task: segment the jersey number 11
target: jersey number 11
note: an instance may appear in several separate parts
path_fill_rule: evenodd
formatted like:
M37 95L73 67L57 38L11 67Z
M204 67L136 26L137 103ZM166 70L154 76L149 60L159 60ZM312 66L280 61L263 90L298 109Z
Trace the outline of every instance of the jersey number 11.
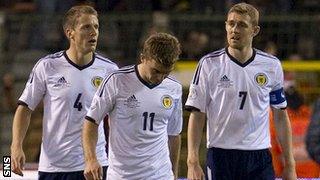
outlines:
M144 112L143 115L144 119L143 124L143 130L147 130L147 121L149 116L150 120L150 126L149 130L152 131L153 131L153 123L155 115L155 113L153 113L153 112L149 114L148 112Z

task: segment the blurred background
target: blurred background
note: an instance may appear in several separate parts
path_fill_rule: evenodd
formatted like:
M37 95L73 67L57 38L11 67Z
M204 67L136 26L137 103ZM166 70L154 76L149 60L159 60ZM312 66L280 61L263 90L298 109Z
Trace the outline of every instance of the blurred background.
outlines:
M97 51L112 60L121 67L127 65L136 63L139 52L143 42L151 34L158 32L167 32L175 35L181 43L183 52L174 74L184 84L184 100L188 92L188 84L192 77L197 61L205 54L225 47L225 24L226 12L232 5L242 1L234 0L97 0L88 1L74 0L0 0L0 95L0 156L10 155L11 131L13 115L16 107L16 102L22 91L32 68L38 59L49 53L53 53L68 48L67 41L62 31L61 16L72 6L78 4L88 4L94 6L99 13L100 33ZM320 0L250 0L244 1L257 7L260 12L260 20L261 32L254 40L254 47L265 51L276 56L282 61L285 72L285 88L288 100L288 109L293 128L294 153L297 161L297 169L299 177L319 177L319 166L310 159L306 152L304 142L305 133L312 113L312 107L320 92L319 86L320 80ZM41 142L42 114L41 104L33 114L32 119L24 144L24 148L28 162L37 164ZM185 111L180 166L180 177L186 177L186 129L188 122L188 113ZM277 176L282 172L281 160L281 148L279 148L273 127L271 127L273 146L272 150ZM201 151L203 163L205 152L205 145L204 140Z

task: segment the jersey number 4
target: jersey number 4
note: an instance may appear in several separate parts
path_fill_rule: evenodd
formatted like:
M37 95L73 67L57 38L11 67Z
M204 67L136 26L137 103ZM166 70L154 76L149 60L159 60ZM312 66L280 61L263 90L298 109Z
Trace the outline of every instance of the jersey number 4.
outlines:
M74 101L74 106L73 107L77 109L79 110L77 111L81 111L82 107L82 103L80 101L82 94L83 93L79 93L77 97L75 103Z
M247 91L240 91L239 94L240 99L242 97L241 103L239 109L242 110L246 101L247 93Z
M152 131L153 131L153 125L155 114L154 112L153 114L153 112L149 114L148 112L144 112L143 115L144 119L143 124L143 130L147 130L147 126L148 116L150 119L150 126L149 130Z

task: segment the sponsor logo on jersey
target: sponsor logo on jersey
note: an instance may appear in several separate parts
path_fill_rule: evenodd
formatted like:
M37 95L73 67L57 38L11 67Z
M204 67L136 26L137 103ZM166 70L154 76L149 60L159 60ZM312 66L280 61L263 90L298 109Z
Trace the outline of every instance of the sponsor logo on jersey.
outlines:
M259 73L255 75L255 82L260 86L265 86L267 84L268 80L267 76L265 76L267 75L263 73Z
M93 86L96 88L98 88L102 82L103 80L103 78L98 76L94 76L96 77L93 77L91 81Z
M60 87L65 87L70 86L70 82L69 84L63 76L62 77L58 79L58 80L54 85L53 87L57 87L55 88Z
M164 95L161 99L162 104L164 108L169 109L172 107L173 103L173 98L172 97L168 95Z
M136 95L133 95L129 97L124 101L124 105L128 107L129 108L135 108L140 107L139 105L140 103L135 96Z
M233 86L233 81L232 81L225 75L223 75L220 79L218 83L218 87L223 88L228 88L232 86Z

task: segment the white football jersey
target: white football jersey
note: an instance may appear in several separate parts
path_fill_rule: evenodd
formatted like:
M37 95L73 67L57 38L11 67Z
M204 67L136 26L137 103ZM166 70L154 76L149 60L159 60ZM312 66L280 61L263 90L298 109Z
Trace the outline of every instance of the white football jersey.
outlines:
M285 108L287 104L284 96L283 87L283 72L280 61L275 57L254 48L253 57L243 64L240 63L227 52L227 49L221 49L205 56L200 60L189 90L189 95L186 104L186 108L195 108L207 114L207 148L214 147L228 149L254 150L270 148L269 119L269 105L278 108Z
M168 142L168 135L179 135L182 129L182 86L175 80L170 77L163 80L160 84L152 86L148 85L140 76L137 70L137 66L126 67L113 73L105 79L96 94L86 118L98 124L101 122L101 118L109 114L110 131L109 138L109 165L107 175L108 179L116 180L121 179L140 180L144 179L153 180L167 180L174 179L169 155Z
M39 171L50 172L67 172L84 170L84 160L81 136L83 121L91 103L93 97L103 79L113 71L118 70L117 65L95 53L91 62L85 66L79 66L73 63L67 56L65 50L57 53L49 55L39 60L34 67L24 90L19 100L19 104L24 105L33 110L43 98L44 109L43 122L43 133L39 166ZM105 148L106 143L104 134L103 123L99 127L99 136L96 150L98 155L99 161L102 165L107 166L108 164Z

